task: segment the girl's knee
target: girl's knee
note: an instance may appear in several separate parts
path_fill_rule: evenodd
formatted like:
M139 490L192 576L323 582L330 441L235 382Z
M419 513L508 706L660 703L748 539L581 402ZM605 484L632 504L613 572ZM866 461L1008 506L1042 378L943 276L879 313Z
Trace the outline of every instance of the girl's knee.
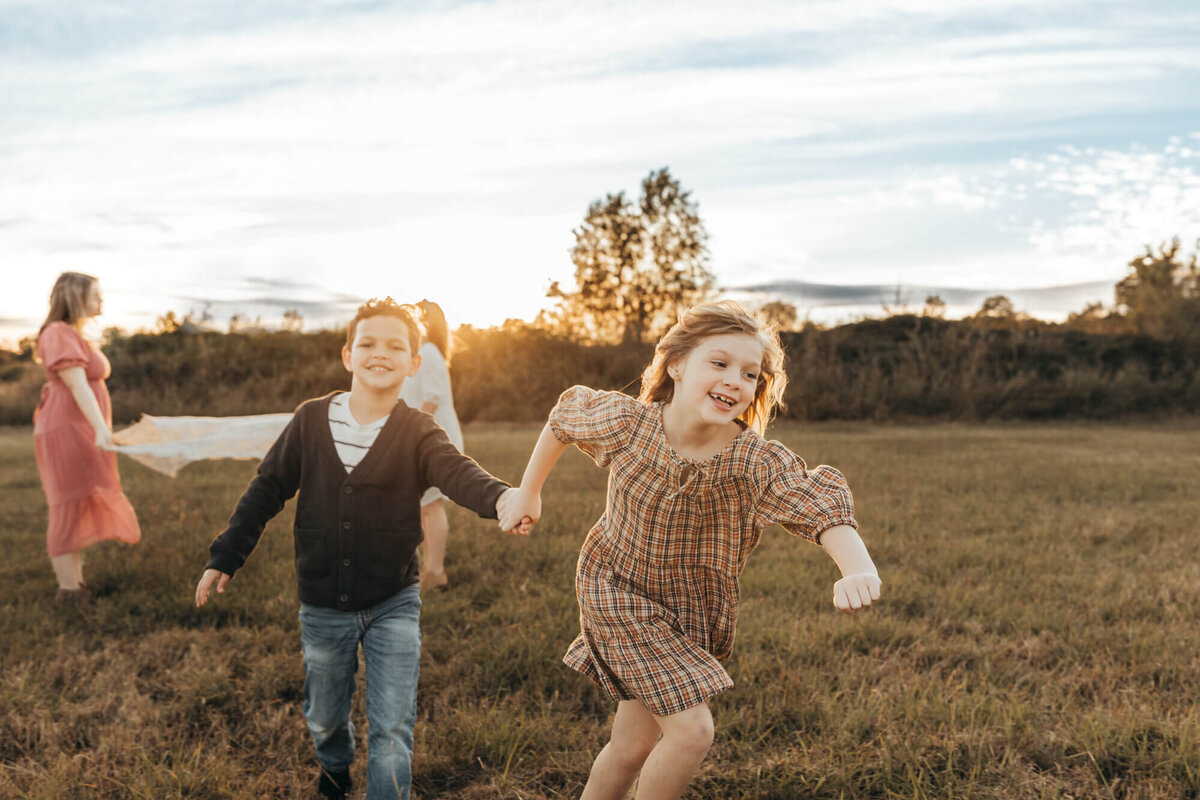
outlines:
M640 769L657 743L657 735L652 737L642 736L634 736L611 739L607 746L614 760L620 768L629 771L636 771Z
M713 719L706 706L702 705L676 715L669 725L664 726L664 735L672 738L674 744L700 754L707 753L713 743L715 732Z
M689 745L694 749L699 752L707 753L711 746L714 740L715 732L714 725L710 716L704 719L699 721L691 727L688 733Z

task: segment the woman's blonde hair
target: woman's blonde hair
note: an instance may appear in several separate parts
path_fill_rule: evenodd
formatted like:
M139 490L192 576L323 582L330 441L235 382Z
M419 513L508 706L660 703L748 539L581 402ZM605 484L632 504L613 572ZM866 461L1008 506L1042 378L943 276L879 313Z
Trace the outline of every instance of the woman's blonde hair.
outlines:
M639 399L644 402L669 402L674 395L674 380L668 373L668 368L682 360L708 337L727 334L744 334L754 337L763 347L763 355L754 398L739 419L762 435L776 410L783 405L783 394L787 384L787 376L784 367L785 356L777 333L773 326L735 302L727 300L709 304L693 306L682 313L678 321L657 344L654 358L644 371Z
M64 272L58 276L51 290L49 304L49 312L39 331L39 335L50 324L56 322L64 322L77 328L86 316L87 296L92 286L98 283L98 279L93 276L76 272Z

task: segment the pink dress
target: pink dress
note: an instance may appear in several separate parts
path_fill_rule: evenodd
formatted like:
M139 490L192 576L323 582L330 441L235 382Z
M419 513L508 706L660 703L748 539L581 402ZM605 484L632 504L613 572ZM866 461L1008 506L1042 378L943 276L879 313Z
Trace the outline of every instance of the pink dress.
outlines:
M42 484L49 504L47 544L50 556L66 555L109 538L136 544L142 536L134 510L122 491L115 454L95 447L95 433L59 373L64 367L83 367L102 414L111 428L111 401L104 381L112 371L107 358L87 342L75 328L63 322L55 322L47 326L37 338L37 350L47 377L39 405L34 415L35 452Z

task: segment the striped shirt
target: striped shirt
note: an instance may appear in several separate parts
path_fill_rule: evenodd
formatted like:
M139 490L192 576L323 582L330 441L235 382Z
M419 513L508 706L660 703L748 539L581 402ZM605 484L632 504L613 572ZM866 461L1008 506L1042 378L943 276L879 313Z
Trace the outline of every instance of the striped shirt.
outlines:
M360 425L353 416L348 405L349 393L339 393L330 400L328 416L331 434L339 457L349 474L360 462L374 442L387 421L388 415L365 425Z

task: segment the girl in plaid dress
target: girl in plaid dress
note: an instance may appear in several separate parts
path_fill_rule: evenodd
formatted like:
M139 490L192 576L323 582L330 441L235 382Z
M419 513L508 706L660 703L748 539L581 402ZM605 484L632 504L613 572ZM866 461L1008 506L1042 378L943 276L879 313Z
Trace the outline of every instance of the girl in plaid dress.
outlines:
M565 447L573 443L610 472L605 512L587 536L578 561L576 587L582 629L563 661L590 678L618 702L609 742L595 759L583 799L622 798L636 778L639 800L679 797L711 746L714 725L706 700L733 684L721 663L731 653L738 598L738 579L763 527L774 523L825 548L845 576L834 584L834 604L848 614L878 599L881 579L856 529L851 494L841 473L825 465L809 470L799 456L761 435L784 391L783 352L776 332L730 301L690 308L657 345L655 357L643 374L640 398L574 386L561 396L534 450L520 488L499 521L506 529L541 514L540 489Z

